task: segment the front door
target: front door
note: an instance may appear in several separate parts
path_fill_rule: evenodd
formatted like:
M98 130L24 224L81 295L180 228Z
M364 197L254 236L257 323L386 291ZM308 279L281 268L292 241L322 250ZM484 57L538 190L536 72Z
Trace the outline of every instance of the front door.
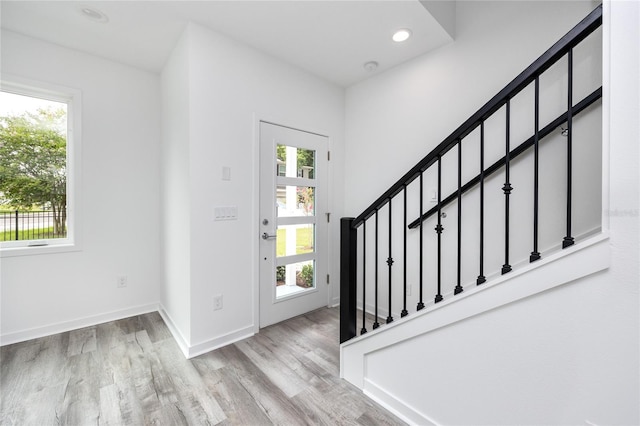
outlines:
M328 138L323 136L268 123L260 122L260 222L259 226L260 254L260 327L264 327L324 306L328 305L327 264L328 231L327 222L327 170Z

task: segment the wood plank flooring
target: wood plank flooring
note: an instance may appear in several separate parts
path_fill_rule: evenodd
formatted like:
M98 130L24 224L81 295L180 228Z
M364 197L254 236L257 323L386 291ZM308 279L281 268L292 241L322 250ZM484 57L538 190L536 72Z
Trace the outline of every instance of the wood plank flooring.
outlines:
M185 359L158 313L147 314L7 346L0 348L0 425L319 425L394 425L404 423L363 395L361 391L339 378L338 308L318 310L263 329L255 336L189 360Z

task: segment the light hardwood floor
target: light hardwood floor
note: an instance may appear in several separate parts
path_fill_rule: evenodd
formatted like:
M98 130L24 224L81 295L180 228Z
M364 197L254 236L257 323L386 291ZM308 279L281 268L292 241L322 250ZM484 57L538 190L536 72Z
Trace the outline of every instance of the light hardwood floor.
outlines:
M339 378L338 308L318 310L263 329L255 336L189 360L185 359L161 318L156 312L7 346L1 348L0 425L266 425L270 424L291 425L396 425L402 422L366 397L357 389Z

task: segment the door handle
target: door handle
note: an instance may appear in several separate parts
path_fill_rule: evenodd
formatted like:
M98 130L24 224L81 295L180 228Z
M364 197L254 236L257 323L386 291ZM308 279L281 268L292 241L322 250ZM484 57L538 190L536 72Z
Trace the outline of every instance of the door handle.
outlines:
M266 240L270 239L277 238L277 235L270 235L266 232L265 231L262 235L262 239Z

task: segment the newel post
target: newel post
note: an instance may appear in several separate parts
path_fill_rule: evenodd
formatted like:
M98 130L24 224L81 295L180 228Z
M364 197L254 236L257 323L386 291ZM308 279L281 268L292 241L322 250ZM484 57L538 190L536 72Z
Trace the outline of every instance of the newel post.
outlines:
M356 271L357 263L356 259L357 251L357 230L352 227L354 218L341 218L340 256L340 344L356 336Z

